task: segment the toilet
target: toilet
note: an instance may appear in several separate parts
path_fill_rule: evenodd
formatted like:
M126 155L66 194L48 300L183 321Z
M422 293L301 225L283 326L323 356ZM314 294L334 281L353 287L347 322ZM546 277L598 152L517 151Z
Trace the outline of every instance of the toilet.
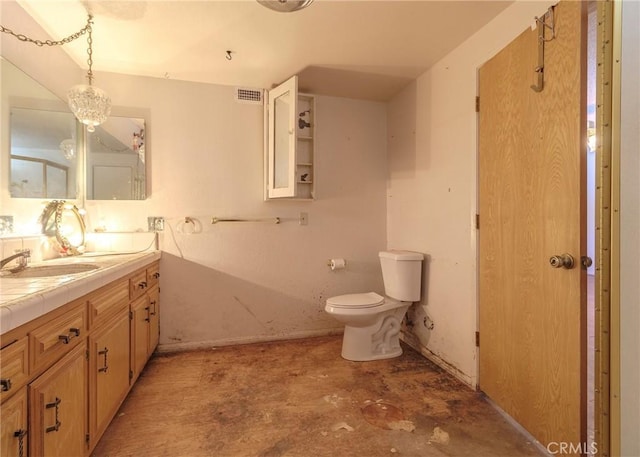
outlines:
M392 250L379 252L386 297L373 292L342 295L329 298L326 302L325 311L345 325L342 348L342 358L353 361L369 361L396 357L402 354L399 339L402 319L411 304L420 300L422 263L424 256L418 252Z

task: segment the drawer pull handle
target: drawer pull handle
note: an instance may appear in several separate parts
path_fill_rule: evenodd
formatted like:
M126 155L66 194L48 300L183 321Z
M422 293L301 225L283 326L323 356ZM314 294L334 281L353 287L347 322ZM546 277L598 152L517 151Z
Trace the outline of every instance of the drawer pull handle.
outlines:
M7 378L8 379L2 379L0 380L1 390L3 392L9 391L12 387L11 379Z
M70 328L70 331L68 335L59 335L58 339L64 343L62 344L69 344L70 341L74 336L77 337L80 335L80 329L76 328Z
M159 272L155 272L152 276L154 277L152 278L159 279L160 275L160 273Z
M24 439L27 434L27 430L26 430L21 429L14 432L14 437L18 438L18 455L19 457L23 457L24 455Z
M109 349L105 347L104 349L98 352L98 355L102 355L104 356L103 367L99 368L98 371L98 372L102 372L106 373L108 369L107 358L108 350Z
M147 286L147 282L145 281L141 281L143 282L138 283L138 288L141 289L145 289Z
M45 408L48 409L55 408L55 425L47 427L45 430L46 434L54 431L57 432L61 426L61 422L59 420L59 406L61 402L60 398L56 397L55 401L50 403L45 404Z

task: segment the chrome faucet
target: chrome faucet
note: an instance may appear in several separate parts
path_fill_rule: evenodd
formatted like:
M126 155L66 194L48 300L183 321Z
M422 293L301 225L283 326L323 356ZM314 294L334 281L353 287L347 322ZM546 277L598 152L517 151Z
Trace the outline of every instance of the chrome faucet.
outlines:
M27 267L30 257L31 253L30 249L19 249L15 251L15 254L8 257L0 261L0 269L12 261L18 258L18 266L10 270L13 271L18 271L23 269Z

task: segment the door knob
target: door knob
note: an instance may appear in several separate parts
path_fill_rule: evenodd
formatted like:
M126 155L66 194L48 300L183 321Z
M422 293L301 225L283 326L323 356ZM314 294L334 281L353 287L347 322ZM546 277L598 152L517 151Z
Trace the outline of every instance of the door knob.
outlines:
M561 268L570 269L574 267L575 263L573 256L569 254L565 253L566 254L552 256L549 260L551 266L555 268Z

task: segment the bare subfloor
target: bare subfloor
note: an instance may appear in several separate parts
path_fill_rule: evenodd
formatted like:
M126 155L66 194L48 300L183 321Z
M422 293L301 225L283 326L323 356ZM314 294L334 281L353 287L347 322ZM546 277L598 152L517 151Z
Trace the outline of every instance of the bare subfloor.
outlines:
M301 340L220 348L202 351L157 355L152 358L93 453L94 456L248 457L385 456L539 456L537 449L503 419L482 397L406 346L402 357L374 362L349 362L340 357L341 337L325 337Z

